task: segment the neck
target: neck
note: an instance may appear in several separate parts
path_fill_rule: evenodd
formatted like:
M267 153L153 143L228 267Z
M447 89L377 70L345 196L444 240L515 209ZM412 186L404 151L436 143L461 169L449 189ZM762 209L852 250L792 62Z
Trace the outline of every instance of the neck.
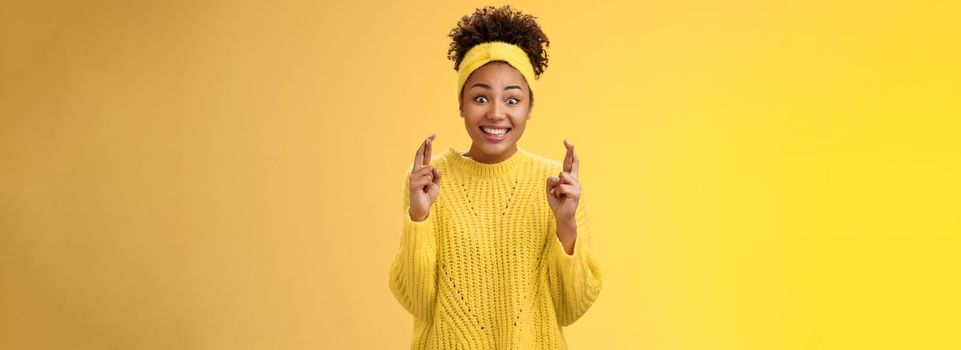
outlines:
M481 163L490 164L499 163L508 159L517 152L517 148L516 144L510 146L507 150L502 153L493 155L484 153L476 144L472 144L470 150L463 155Z

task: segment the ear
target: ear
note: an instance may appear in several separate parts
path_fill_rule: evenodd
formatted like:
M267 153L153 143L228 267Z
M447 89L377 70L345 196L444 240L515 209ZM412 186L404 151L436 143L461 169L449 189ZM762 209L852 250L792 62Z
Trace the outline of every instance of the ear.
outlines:
M532 107L528 109L526 116L526 120L530 120L532 117L532 113L533 109Z
M529 100L528 98L529 103L528 120L531 118L531 114L534 107L534 103L533 92L531 91L529 91Z

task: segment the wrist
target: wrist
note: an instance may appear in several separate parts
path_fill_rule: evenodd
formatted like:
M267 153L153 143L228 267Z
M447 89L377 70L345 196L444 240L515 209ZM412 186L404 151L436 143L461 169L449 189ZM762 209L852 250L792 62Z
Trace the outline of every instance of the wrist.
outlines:
M576 230L576 221L573 217L571 218L559 218L559 217L555 219L556 226L560 229L563 228L568 228Z
M572 239L576 237L577 233L577 228L576 221L572 219L557 219L556 222L557 234L560 239Z
M577 235L576 224L569 222L561 223L559 222L557 226L557 232L556 232L558 240L559 240L564 251L568 255L573 255L575 243L577 239Z
M427 219L429 212L420 215L416 214L411 210L408 210L409 218L410 216L411 221L416 222L421 222Z

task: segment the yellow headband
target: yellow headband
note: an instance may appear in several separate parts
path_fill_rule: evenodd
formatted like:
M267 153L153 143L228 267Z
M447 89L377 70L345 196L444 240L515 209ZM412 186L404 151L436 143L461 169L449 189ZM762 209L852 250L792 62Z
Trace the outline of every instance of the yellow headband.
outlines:
M532 94L534 89L535 77L533 67L526 53L518 46L504 42L495 41L478 44L474 46L466 53L459 66L457 90L458 98L460 98L463 86L472 72L487 63L493 61L502 61L506 62L519 71L524 76Z

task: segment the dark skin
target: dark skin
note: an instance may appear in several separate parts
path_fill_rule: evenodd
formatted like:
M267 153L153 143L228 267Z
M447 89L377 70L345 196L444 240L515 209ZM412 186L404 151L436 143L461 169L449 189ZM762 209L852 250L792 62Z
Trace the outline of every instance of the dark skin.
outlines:
M472 141L469 151L464 155L482 163L492 164L502 162L517 152L517 143L525 130L532 107L529 99L530 91L526 80L521 73L505 62L491 62L473 71L464 85L459 103L460 115L464 121L466 129ZM499 142L489 142L480 126L504 126L509 128L504 140Z
M521 73L505 62L490 62L474 71L466 81L460 100L460 113L468 133L473 142L469 151L463 155L483 163L499 163L509 158L517 152L517 142L523 133L532 108L529 86ZM575 214L581 192L578 177L579 159L572 144L565 139L566 154L562 170L558 175L546 179L547 200L556 220L558 238L568 255L573 254L577 233ZM441 184L441 172L430 164L432 145L435 135L431 134L417 149L410 178L410 204L409 215L413 221L424 221L429 214L430 207L437 199ZM493 142L486 138L481 126L508 129L502 140Z

